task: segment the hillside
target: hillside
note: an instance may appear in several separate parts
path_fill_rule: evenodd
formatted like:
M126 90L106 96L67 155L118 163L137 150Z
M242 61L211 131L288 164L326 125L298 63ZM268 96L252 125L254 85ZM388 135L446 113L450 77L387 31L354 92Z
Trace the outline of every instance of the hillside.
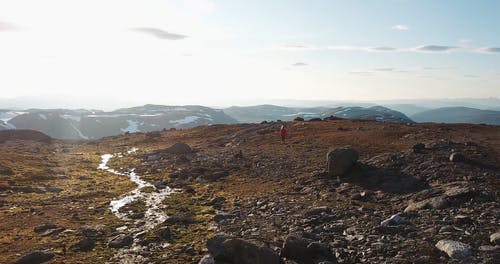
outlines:
M445 107L426 111L415 114L410 117L417 122L424 122L447 123L460 123L483 124L487 124L500 125L500 111L486 110L482 110L473 108L461 107Z
M42 132L54 138L63 139L94 139L126 133L156 131L164 129L179 128L188 128L201 125L235 123L236 121L219 110L201 106L174 106L146 105L144 106L120 109L111 112L107 112L96 110L74 110L56 109L52 110L30 109L22 111L14 111L4 110L0 111L0 129L30 129Z
M185 130L129 134L82 142L51 140L26 135L13 137L12 133L0 146L0 233L0 263L12 263L27 254L57 263L211 263L207 253L227 263L314 263L325 261L331 263L419 263L459 263L436 247L439 241L453 240L466 243L462 263L494 263L498 257L498 237L500 209L498 202L500 182L500 126L479 125L406 124L351 120L336 120L320 122L287 122L290 137L284 145L278 135L279 123L202 126ZM359 154L358 162L350 155L351 167L338 177L328 175L325 156L329 149L350 146ZM332 161L334 170L346 166Z
M402 113L380 106L366 107L341 107L329 108L325 107L307 108L302 108L284 107L272 105L256 105L258 106L238 107L234 106L229 108L224 109L224 112L241 122L255 123L260 122L265 120L270 121L277 120L290 121L297 117L301 117L305 119L318 118L326 118L332 116L347 119L355 119L381 121L408 123L414 122Z

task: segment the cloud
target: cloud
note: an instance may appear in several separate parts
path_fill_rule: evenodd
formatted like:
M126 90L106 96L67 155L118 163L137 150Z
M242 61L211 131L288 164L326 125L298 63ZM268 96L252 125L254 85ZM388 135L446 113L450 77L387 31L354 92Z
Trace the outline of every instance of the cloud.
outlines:
M500 53L500 47L481 47L483 48L479 48L477 51L481 53L487 53L489 54L494 53L492 54L496 53Z
M188 36L180 34L172 33L156 28L146 27L142 27L140 28L136 28L130 29L133 31L145 33L156 37L160 39L175 40L180 40L188 37Z
M299 67L304 66L308 66L308 64L306 63L301 62L297 62L297 63L292 64L292 66Z
M458 49L458 47L453 46L449 46L431 45L423 45L425 46L420 46L413 49L414 51L421 52L433 52L437 53L448 52Z
M368 71L351 71L349 72L348 73L348 74L355 75L366 76L370 76L374 74L374 72Z
M383 46L379 47L372 47L368 49L372 51L384 52L397 51L397 49L395 48Z
M286 44L278 47L278 49L282 50L297 51L303 51L315 50L319 49L313 46L297 44Z
M467 74L463 76L466 78L478 78L481 76L475 75Z
M396 69L394 68L375 68L374 71L381 71L386 72L393 71Z
M14 25L6 22L0 21L0 32L15 31L17 30L17 27Z
M395 25L391 27L393 30L400 31L408 31L409 29L410 28L406 25L404 25L398 24L400 25Z

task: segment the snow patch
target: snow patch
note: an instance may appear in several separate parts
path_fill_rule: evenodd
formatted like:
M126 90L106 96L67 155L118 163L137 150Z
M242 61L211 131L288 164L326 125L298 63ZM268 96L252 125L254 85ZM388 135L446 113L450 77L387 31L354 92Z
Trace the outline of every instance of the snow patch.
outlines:
M9 112L4 112L0 113L0 120L5 122L6 124L9 121L13 118L21 114L24 114L24 112L19 112L7 111Z
M138 129L139 123L138 121L128 120L127 119L128 127L123 129L119 129L123 132L127 132L131 133L140 132L139 127Z
M60 115L60 117L65 119L74 121L79 122L81 121L81 116L72 115L64 114L65 115Z
M176 125L187 124L194 122L200 118L201 117L195 116L188 116L182 119L176 120L172 120L168 122Z
M43 114L38 114L41 119L46 120L47 120L47 116Z

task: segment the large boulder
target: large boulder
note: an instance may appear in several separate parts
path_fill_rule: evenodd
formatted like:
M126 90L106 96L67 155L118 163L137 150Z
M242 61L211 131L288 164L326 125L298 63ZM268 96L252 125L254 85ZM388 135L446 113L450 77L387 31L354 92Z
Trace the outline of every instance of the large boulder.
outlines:
M182 142L178 142L166 149L166 152L172 154L180 155L181 154L188 154L194 151L192 149L188 144Z
M472 253L470 245L461 242L450 240L439 240L435 246L440 250L446 253L450 258L457 259L462 259L470 256Z
M315 264L323 262L337 263L336 257L333 254L330 248L327 244L320 243L304 237L297 235L289 235L284 242L283 249L280 256L296 262L299 264Z
M279 256L269 248L257 245L251 242L242 239L230 237L224 234L219 234L207 241L207 247L210 254L216 262L240 264L279 264L280 260Z
M51 252L45 251L33 251L21 257L21 258L14 262L16 264L36 264L46 262L54 258L55 255Z
M346 174L356 163L359 157L358 153L355 149L348 147L343 147L339 148L331 149L327 154L327 169L330 176L342 176Z

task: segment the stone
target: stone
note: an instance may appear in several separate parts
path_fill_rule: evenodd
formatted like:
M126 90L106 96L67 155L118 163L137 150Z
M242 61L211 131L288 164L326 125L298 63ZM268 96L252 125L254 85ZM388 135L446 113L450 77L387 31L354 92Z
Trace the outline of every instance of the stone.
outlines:
M296 121L304 121L304 118L301 117L297 117L293 120Z
M172 232L169 227L160 227L155 233L157 237L166 240L171 240L173 236Z
M439 240L435 246L440 250L446 253L450 258L457 259L462 259L468 257L472 255L472 253L470 245L461 242L450 240Z
M133 240L132 236L128 235L119 235L113 238L112 238L108 244L109 247L114 248L121 248L129 246L132 244Z
M355 149L348 147L341 147L343 148L338 148L330 150L327 154L327 171L330 176L342 176L346 174L356 163L359 157L358 153Z
M296 262L299 264L313 264L324 261L329 261L333 263L337 263L336 257L333 254L330 248L327 244L316 242L311 239L305 238L301 236L297 235L289 235L286 239L283 245L283 249L280 256Z
M86 237L95 237L104 236L105 234L105 227L102 225L90 226L86 225L79 228L78 233Z
M193 213L191 212L186 212L177 215L173 215L166 219L168 220L164 221L168 224L191 224L195 222L195 217Z
M162 181L156 181L154 184L155 188L159 190L165 189L167 187L165 183Z
M46 223L48 224L41 225L34 228L34 232L39 233L43 233L47 231L47 230L56 229L58 226L54 224L50 223Z
M211 256L212 256L216 263L226 263L253 264L280 264L280 257L273 251L266 247L258 246L251 242L242 239L230 237L224 234L219 234L207 241L207 248Z
M198 263L199 264L215 264L215 261L213 257L209 255L205 255Z
M46 262L54 258L55 255L51 252L47 251L33 251L21 257L21 258L14 262L14 264L36 264Z
M331 211L331 209L325 206L320 206L322 207L318 207L312 208L305 212L305 216L309 217L315 215L320 215L324 213L329 214Z
M172 154L179 155L184 154L188 154L193 152L192 148L187 144L182 142L178 142L166 149L166 152Z
M425 144L421 143L418 143L412 146L412 148L413 152L416 153L422 153L423 151L424 149L425 151Z
M95 246L95 241L92 239L88 237L85 237L73 245L72 244L72 248L75 250L84 251L91 251Z
M500 232L496 232L496 233L490 235L490 242L496 245L500 245Z
M464 162L466 161L466 157L462 154L457 152L455 152L450 155L449 160L452 162Z
M449 203L446 197L440 196L436 197L434 197L426 199L422 201L418 202L413 201L408 204L404 211L405 213L410 212L412 212L424 209L441 209L445 208L449 206Z
M389 218L381 222L381 226L398 225L405 224L406 222L402 217L397 214L393 215Z

